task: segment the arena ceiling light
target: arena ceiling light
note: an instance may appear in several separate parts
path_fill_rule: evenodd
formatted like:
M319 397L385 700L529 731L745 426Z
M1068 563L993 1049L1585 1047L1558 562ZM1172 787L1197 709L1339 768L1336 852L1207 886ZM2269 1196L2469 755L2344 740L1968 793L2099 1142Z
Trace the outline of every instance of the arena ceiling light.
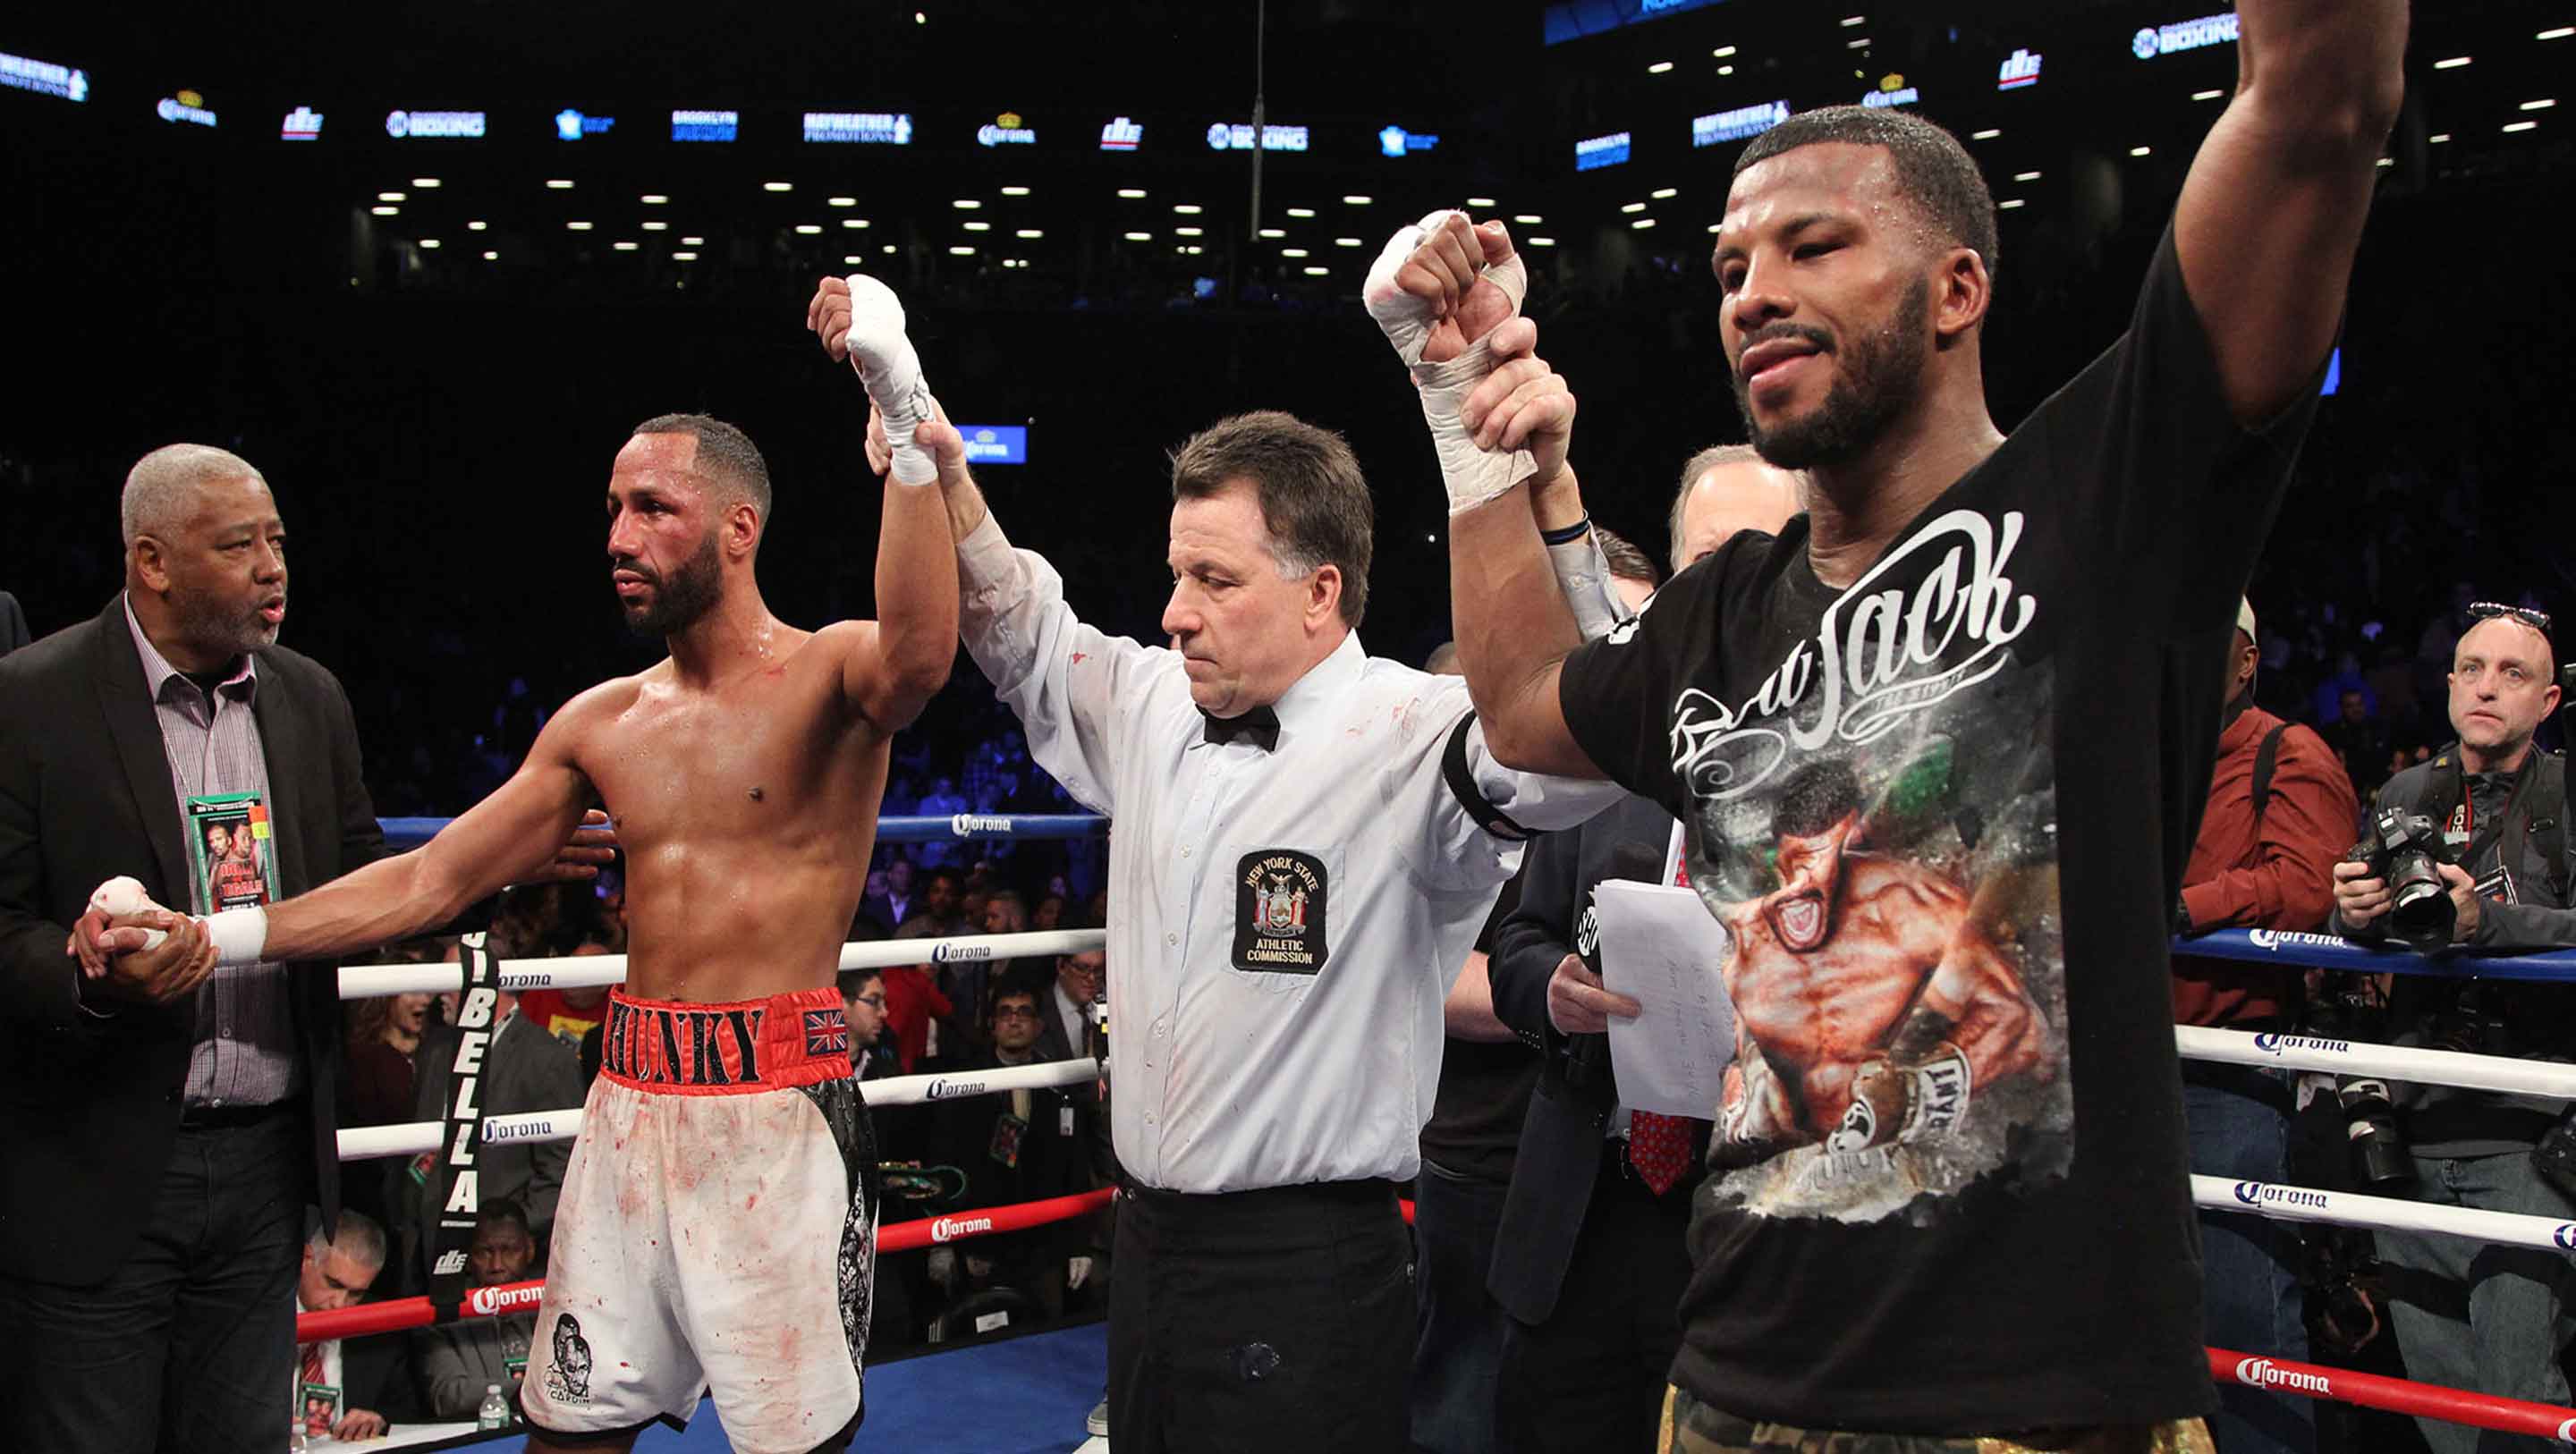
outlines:
M2557 27L2536 33L2535 39L2541 41L2552 41L2576 36L2576 27Z
M2152 147L2143 145L2130 148L2127 154L2133 158L2142 158L2151 155Z
M2452 141L2452 136L2448 133L2436 133L2428 136L2427 140L2429 144L2443 144Z
M1659 75L1671 72L1674 68L1674 63L1668 60L1652 63L1647 68L1647 73L1651 75Z
M953 245L948 248L948 253L953 256L974 256L977 249L969 245Z
M680 239L683 246L693 248L702 246L706 240L703 236L685 236Z
M2538 126L2538 122L2525 120L2506 124L2501 128L2502 132L2509 134L2533 130Z
M1195 226L1181 226L1173 229L1176 236L1187 237L1198 237L1204 235L1203 229Z
M1295 219L1311 219L1317 216L1315 209L1304 207L1291 207L1286 209L1286 216Z
M1336 246L1354 248L1364 246L1363 240L1356 237L1336 237L1334 241Z
M439 188L442 184L441 179L433 177L415 177L410 180L410 185L416 189L427 190L433 190Z
M1136 231L1130 231L1123 234L1124 240L1142 242L1150 242L1153 236L1150 232Z
M980 209L983 205L982 200L971 198L961 198L952 200L952 208L959 210L973 210Z
M2472 64L2473 57L2463 55L2441 59L2433 63L2433 69L2440 70L2448 70L2462 68Z
M1495 199L1484 197L1468 197L1465 204L1472 208L1491 209L1498 205Z
M1677 188L1665 187L1651 191L1650 197L1656 200L1670 199L1677 196Z
M774 193L787 193L793 190L792 184L784 181L766 181L762 185L764 191Z
M1999 137L2003 134L1999 128L1989 128L1976 131L1971 134L1971 139L1980 141L1994 139Z
M498 251L486 251L481 254L483 260L487 261L496 261L499 256Z
M442 246L441 240L437 238L424 238L419 240L418 246L424 249L435 250Z
M963 229L969 231L983 232L992 230L992 223L976 220L971 220L962 224Z
M2017 182L2029 182L2041 179L2044 174L2038 170L2032 170L2014 174L2013 180Z
M2554 107L2556 103L2554 98L2542 98L2521 103L2518 109L2525 112L2549 109Z
M1842 27L1847 28L1860 26L1865 23L1866 19L1865 15L1855 15L1842 18L1838 24Z
M1525 240L1528 245L1539 247L1552 247L1556 245L1556 241L1553 237L1533 235Z
M593 229L594 223L584 220L567 221L567 230L574 231L589 231Z
M657 205L666 205L669 201L668 194L641 194L640 199L641 204L650 206Z
M1137 188L1122 188L1117 190L1116 196L1123 199L1141 199L1149 195L1145 189Z
M842 260L845 265L854 266L864 265L865 259L864 254L850 254L844 256ZM683 256L683 254L675 254L675 256Z
M1361 206L1371 205L1374 199L1369 196L1365 195L1346 195L1341 198L1342 202L1348 205Z
M837 195L827 198L827 205L836 208L846 208L855 206L857 199L853 196Z
M1329 276L1329 268L1321 266L1307 266L1301 271L1308 276Z
M1188 215L1200 215L1203 211L1203 207L1198 204L1181 203L1174 205L1172 210L1177 214Z
M488 222L481 220L471 220L466 225L468 230L474 232L481 232L487 230Z
M548 190L571 190L575 184L571 179L554 178L545 180L544 185Z
M1999 210L2010 210L2022 208L2025 204L2024 199L2012 198L1999 201L1997 205Z
M1737 54L1737 46L1727 45L1713 49L1711 53L1712 58L1724 60Z
M868 228L872 225L869 219L852 217L841 219L841 225L844 229L857 230L863 230Z
M669 225L666 221L653 220L640 223L642 230L649 232L668 231Z
M1734 75L1735 68L1731 63L1717 67L1716 74L1722 77Z
M1640 201L1623 204L1619 210L1624 214L1635 214L1644 212L1647 208L1647 203Z
M699 255L696 251L682 250L673 252L672 257L678 261L696 261ZM493 256L487 253L487 257Z
M1015 236L1021 239L1028 239L1033 240L1042 238L1044 234L1041 229L1031 228L1025 228L1016 230Z
M1263 239L1279 239L1285 236L1284 230L1277 228L1263 228L1258 230L1258 236Z
M1001 195L1013 197L1024 197L1030 195L1031 189L1026 186L1013 185L1001 187L999 190Z
M1643 217L1633 220L1630 224L1632 230L1643 230L1653 228L1656 224L1656 219L1649 217Z
M2207 101L2220 99L2227 93L2222 89L2213 88L2194 92L2190 98L2195 101Z
M639 249L639 243L631 240L619 240L612 243L613 250L621 252L633 252Z
M1543 221L1542 215L1533 213L1513 214L1511 221L1517 224L1526 225L1540 225Z
M398 203L407 200L407 195L400 191L382 191L377 194L377 200L381 202Z
M819 224L796 224L793 230L799 235L819 235L823 230Z

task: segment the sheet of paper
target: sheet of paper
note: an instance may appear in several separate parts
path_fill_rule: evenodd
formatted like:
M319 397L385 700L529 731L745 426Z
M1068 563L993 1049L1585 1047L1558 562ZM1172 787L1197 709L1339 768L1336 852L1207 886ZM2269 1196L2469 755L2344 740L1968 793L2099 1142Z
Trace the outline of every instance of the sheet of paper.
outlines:
M1622 1103L1630 1108L1706 1119L1715 1116L1722 1075L1734 1053L1735 1029L1731 1006L1718 971L1727 947L1724 933L1691 889L1605 879L1594 891L1601 971L1605 987L1638 1000L1644 1009L1636 1020L1611 1019L1609 1042Z

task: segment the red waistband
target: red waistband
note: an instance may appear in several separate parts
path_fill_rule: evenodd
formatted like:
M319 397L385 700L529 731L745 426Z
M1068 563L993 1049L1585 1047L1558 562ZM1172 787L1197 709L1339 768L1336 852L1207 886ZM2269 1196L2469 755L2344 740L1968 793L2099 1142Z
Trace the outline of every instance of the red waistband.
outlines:
M823 987L739 1002L668 1002L636 999L614 988L603 1033L601 1074L618 1083L653 1092L684 1094L726 1094L794 1087L850 1077L852 1071L844 1003L835 988Z

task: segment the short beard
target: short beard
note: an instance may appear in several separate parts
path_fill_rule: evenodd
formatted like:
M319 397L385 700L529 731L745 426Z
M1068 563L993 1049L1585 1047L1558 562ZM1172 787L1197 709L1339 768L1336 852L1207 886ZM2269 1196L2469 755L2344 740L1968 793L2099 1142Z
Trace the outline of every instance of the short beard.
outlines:
M172 593L179 635L207 654L227 662L277 643L280 627L269 623L255 607L237 614L207 598L177 595Z
M634 633L645 638L664 638L687 630L714 609L724 594L715 536L710 530L696 553L668 578L653 573L639 562L626 563L622 568L644 576L654 591L647 606L626 608L627 624Z
M1735 396L1758 455L1776 468L1797 470L1844 465L1866 453L1921 395L1929 349L1923 334L1928 324L1930 293L1928 280L1916 277L1883 327L1852 340L1845 354L1846 369L1820 405L1807 415L1767 430L1757 422L1749 397L1749 384L1738 371L1729 372Z

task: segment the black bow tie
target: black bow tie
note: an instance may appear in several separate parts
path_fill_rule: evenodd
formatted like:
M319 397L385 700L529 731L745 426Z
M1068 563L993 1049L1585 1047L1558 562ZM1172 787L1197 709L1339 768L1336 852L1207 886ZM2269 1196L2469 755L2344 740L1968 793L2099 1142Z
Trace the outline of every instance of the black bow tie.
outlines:
M1280 730L1279 719L1271 707L1261 705L1231 718L1220 718L1202 711L1204 741L1220 745L1239 739L1248 740L1265 752L1275 750Z

